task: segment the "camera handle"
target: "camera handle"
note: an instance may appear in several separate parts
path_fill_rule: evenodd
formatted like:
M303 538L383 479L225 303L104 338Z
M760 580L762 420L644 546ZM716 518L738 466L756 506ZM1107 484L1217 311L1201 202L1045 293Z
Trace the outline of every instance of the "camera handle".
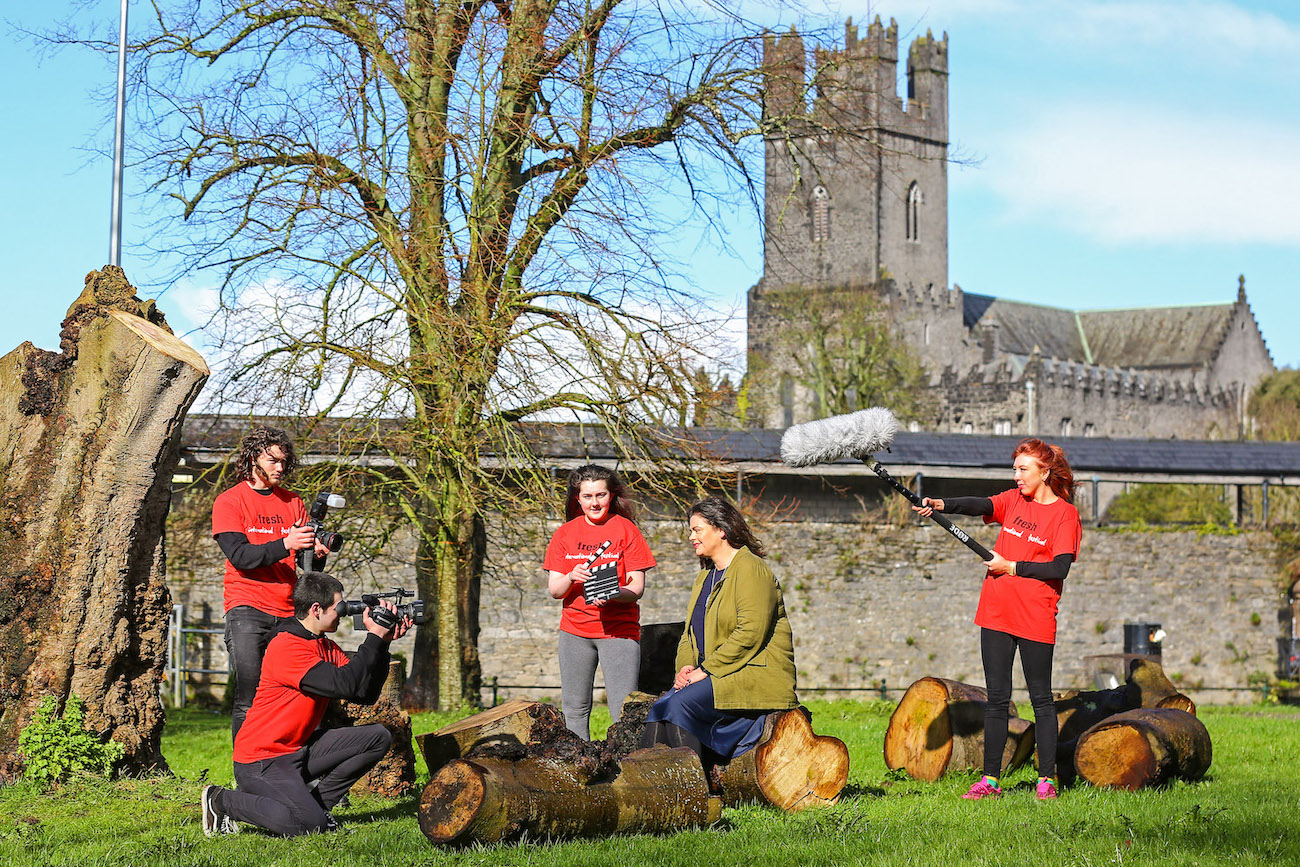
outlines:
M315 554L314 548L315 544L313 539L313 547L299 551L296 557L297 565L300 572L317 571L324 571L325 567L325 563L328 555L319 556Z

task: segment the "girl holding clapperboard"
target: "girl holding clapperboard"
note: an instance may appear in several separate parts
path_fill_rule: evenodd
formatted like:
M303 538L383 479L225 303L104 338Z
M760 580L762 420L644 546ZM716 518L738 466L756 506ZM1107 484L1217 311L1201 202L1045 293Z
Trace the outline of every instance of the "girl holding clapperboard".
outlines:
M1002 527L989 560L974 621L981 629L981 650L988 696L984 726L984 776L962 797L973 800L1000 796L999 778L1008 730L1008 706L1011 696L1013 658L1017 648L1034 710L1039 776L1036 793L1039 800L1056 799L1055 767L1057 723L1051 687L1051 670L1056 628L1057 607L1065 578L1080 549L1081 525L1073 500L1076 483L1062 449L1035 439L1024 439L1012 454L1015 488L992 497L926 498L915 510L927 517L932 511L983 516L986 523L998 523Z
M634 521L634 509L618 473L597 465L586 465L570 472L566 498L566 522L556 530L546 550L543 567L548 573L548 589L551 597L563 600L558 642L561 683L561 706L568 729L588 740L594 678L598 662L603 672L611 718L618 721L626 695L637 688L640 657L639 600L644 592L646 572L657 564Z

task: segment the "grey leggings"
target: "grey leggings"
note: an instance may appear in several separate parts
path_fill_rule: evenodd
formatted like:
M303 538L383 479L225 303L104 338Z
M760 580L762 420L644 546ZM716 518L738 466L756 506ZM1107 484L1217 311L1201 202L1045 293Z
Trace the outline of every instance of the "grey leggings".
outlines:
M638 682L640 655L639 643L635 640L622 638L590 639L559 631L558 652L561 680L561 705L567 728L585 740L590 740L590 719L595 673L598 662L604 675L608 703L612 720L616 722L620 718L623 703L629 693L636 689Z

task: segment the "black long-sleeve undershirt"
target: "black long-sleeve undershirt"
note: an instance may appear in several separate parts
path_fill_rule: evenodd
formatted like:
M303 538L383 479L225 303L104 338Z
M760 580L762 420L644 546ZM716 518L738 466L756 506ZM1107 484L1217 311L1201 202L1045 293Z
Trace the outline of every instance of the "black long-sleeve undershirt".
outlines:
M377 701L386 679L390 657L389 643L370 632L346 665L338 666L326 661L321 661L308 670L300 680L299 688L303 693L324 698L336 698L368 705ZM283 627L303 637L315 637L296 620Z
M1065 580L1075 556L1069 553L1062 553L1049 562L1019 561L1015 562L1015 571L1018 576L1042 580ZM942 498L944 507L941 512L974 516L990 516L994 514L992 499L985 497L953 497Z
M1074 558L1072 553L1063 553L1056 556L1053 560L1045 562L1037 561L1016 561L1016 575L1041 580L1062 580L1066 578Z
M994 514L992 499L985 497L952 497L950 498L942 498L943 506L942 512L947 513L976 516L990 516Z
M257 568L270 565L285 559L290 554L282 537L263 544L253 544L244 533L232 531L215 534L214 538L231 564L240 571L250 571Z

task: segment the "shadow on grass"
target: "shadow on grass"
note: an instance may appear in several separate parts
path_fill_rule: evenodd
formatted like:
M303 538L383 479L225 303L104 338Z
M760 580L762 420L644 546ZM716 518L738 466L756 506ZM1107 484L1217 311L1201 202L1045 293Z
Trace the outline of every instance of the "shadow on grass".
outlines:
M375 809L368 809L364 807L349 807L340 812L347 824L361 825L415 817L418 809L418 799L414 796L406 796L399 800L393 801L385 806Z

